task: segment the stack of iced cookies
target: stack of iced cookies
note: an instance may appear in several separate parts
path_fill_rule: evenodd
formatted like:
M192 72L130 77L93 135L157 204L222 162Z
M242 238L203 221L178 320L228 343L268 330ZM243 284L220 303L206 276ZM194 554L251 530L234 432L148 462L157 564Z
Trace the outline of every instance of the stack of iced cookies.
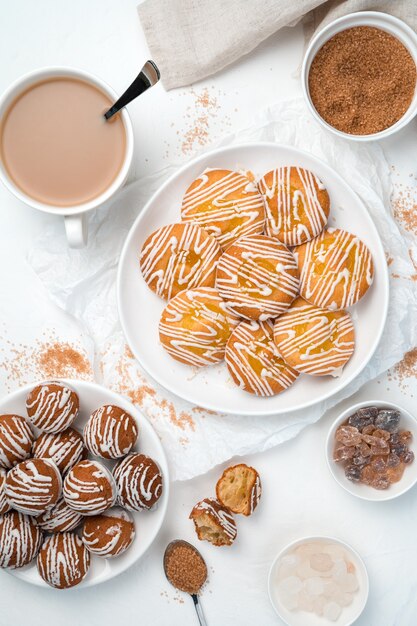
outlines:
M242 173L223 169L208 169L190 185L184 196L181 209L181 222L161 227L148 237L141 250L140 267L146 283L158 295L168 301L160 317L159 332L161 344L174 359L190 366L202 367L225 361L232 379L242 390L263 397L279 394L293 385L300 374L318 376L339 376L355 349L355 333L351 315L346 309L356 304L366 293L373 281L374 267L370 251L358 237L346 231L326 227L331 207L329 194L320 179L312 172L296 166L284 166L268 172L255 183Z
M27 417L16 415L0 415L0 568L16 568L25 566L36 557L39 574L50 585L59 589L72 587L81 582L88 573L91 555L107 558L117 557L130 547L135 537L135 525L131 511L149 510L156 504L162 493L162 477L159 467L152 458L134 451L139 435L136 419L119 406L104 405L93 412L81 433L74 428L79 413L80 401L76 392L66 384L54 381L38 385L28 393L26 404Z

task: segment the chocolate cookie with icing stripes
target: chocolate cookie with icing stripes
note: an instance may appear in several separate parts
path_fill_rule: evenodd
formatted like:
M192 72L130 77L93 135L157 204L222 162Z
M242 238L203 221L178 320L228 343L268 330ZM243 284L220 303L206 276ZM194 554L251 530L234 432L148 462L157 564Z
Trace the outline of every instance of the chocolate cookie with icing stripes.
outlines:
M216 289L207 287L184 291L180 293L168 303L162 313L159 326L159 333L161 344L173 358L183 363L200 367L220 362L224 357L225 348L232 331L238 324L240 320L235 314L230 311Z
M22 416L11 414L0 415L0 466L8 470L18 463L24 460L30 456L34 436L30 425Z
M270 171L261 178L258 184L259 189L265 201L266 216L265 233L270 236L275 236L282 242L290 247L300 245L319 235L327 223L330 209L330 199L325 187L319 178L313 173L303 168L292 166L285 166Z
M33 425L43 432L52 433L60 432L68 428L77 417L79 409L79 399L75 391L68 386L59 382L51 381L36 386L28 395L26 402L26 408L29 419Z
M68 532L73 530L79 526L84 517L81 514L75 511L68 506L62 497L55 505L53 508L47 511L36 518L36 524L45 531L51 533Z
M105 512L101 515L88 518L84 521L82 533L82 540L84 544L91 553L100 557L109 558L118 556L126 551L131 545L135 536L135 527L132 515L119 507Z
M216 239L208 234L203 228L193 223L179 223L161 227L150 235L143 245L140 256L140 266L143 277L148 285L157 295L168 300L181 291L201 286L214 287L216 266L222 251Z
M330 375L337 376L353 354L355 346L355 336L354 327L349 313L345 311L331 311L319 308L298 297L287 312L277 319L274 326L274 339L280 353L287 363L296 370L302 373L318 376Z
M216 286L220 295L227 303L228 308L236 314L247 319L264 321L269 318L276 317L285 311L298 294L299 286L299 274L295 258L291 251L283 244L274 238L263 235L253 235L240 239L223 254L218 264L216 278Z
M61 476L57 467L50 459L29 459L20 463L8 472L5 483L5 493L7 500L12 508L25 514L37 516L52 508L57 502L61 494L62 484Z
M0 468L0 515L7 513L11 507L7 500L5 493L5 483L7 474L6 469Z
M187 190L182 203L181 214L183 222L195 222L216 238L221 247L225 249L240 237L263 232L265 221L265 214L264 201L255 184L242 174L234 171L219 169L206 169L191 185Z
M65 500L69 507L83 515L96 515L102 513L113 505L117 496L116 486L112 475L106 467L96 461L88 460L83 460L72 468L64 479L63 494Z
M62 589L73 587L78 584L84 579L88 572L90 564L90 556L81 539L76 534L69 532L58 533L46 538L39 552L37 562L39 574L49 585L55 588Z
M13 569L23 567L32 561L37 555L42 542L43 534L41 530L37 527L33 518L16 511L12 511L0 516L0 567Z
M163 480L161 472L156 462L145 454L133 453L127 456L118 463L113 471L114 478L117 486L118 502L121 506L131 511L140 511L146 509L148 510L155 506L162 494L163 488Z
M124 456L128 454L137 441L138 435L138 428L135 418L118 406L112 405L104 405L93 412L86 424L84 428L84 437L85 445L92 454L108 459L116 459Z
M300 270L300 295L316 306L333 310L343 309L357 303L365 294L373 282L374 274L374 267L371 253L365 244L356 236L341 229L327 228L315 239L294 249L294 253Z
M236 384L242 389L255 395L264 397L277 395L292 385L299 374L283 360L273 339L273 323L270 319L263 322L241 322L237 328L233 331L226 346L225 359L228 370Z
M69 428L59 433L43 433L34 443L32 453L34 458L49 458L55 463L62 474L64 475L76 464L84 458L87 452L84 446L83 438L79 432L72 428Z

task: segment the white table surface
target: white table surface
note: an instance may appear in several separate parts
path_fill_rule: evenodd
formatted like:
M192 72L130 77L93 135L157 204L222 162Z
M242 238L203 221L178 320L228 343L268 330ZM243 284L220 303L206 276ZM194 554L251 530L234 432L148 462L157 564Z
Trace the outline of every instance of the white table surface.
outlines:
M271 626L280 622L269 604L266 584L268 569L275 554L288 542L302 536L324 534L336 536L352 544L364 558L370 575L370 598L357 626L414 626L417 622L417 541L417 490L389 503L367 503L350 496L338 487L328 472L323 452L325 436L338 407L315 425L306 429L297 439L268 452L245 458L261 472L265 494L253 518L239 519L239 536L233 548L215 548L205 542L198 545L209 566L210 580L201 600L210 626L252 625ZM297 72L305 40L300 25L272 37L251 54L218 75L191 87L166 93L160 84L130 107L137 142L132 176L136 178L174 163L184 161L234 129L249 125L253 115L262 107L301 93ZM174 591L164 579L161 565L164 548L169 540L179 537L196 542L188 515L195 501L212 494L221 467L207 474L186 483L174 483L166 524L147 556L135 567L117 579L93 589L60 592L30 587L4 572L0 571L0 626L42 626L49 623L65 626L110 626L114 625L179 626L196 624L192 602ZM0 91L21 74L44 65L74 65L98 74L119 91L124 89L149 55L136 14L135 0L36 0L0 0ZM30 243L54 217L35 212L11 197L4 188L0 188L0 290L8 294L0 303L0 322L3 314L19 308L14 326L1 330L2 341L23 342L28 326L45 327L55 310L25 259ZM417 162L416 122L383 145L389 162L395 167L395 183L416 186ZM397 402L415 413L416 380L407 380L405 385L391 376L370 382L342 407L359 400L385 399ZM198 96L209 93L209 106L202 106ZM199 146L194 128L206 130ZM0 392L7 390L3 380Z

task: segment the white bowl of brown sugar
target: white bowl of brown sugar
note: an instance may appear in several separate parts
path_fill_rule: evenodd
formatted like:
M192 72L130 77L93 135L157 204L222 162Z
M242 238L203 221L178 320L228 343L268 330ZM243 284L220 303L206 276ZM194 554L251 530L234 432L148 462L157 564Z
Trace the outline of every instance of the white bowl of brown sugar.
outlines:
M302 83L305 100L314 118L323 126L338 136L358 141L370 141L388 137L402 128L416 116L417 110L416 70L417 64L417 34L401 20L383 12L364 11L347 15L332 22L312 38L305 55L302 68Z

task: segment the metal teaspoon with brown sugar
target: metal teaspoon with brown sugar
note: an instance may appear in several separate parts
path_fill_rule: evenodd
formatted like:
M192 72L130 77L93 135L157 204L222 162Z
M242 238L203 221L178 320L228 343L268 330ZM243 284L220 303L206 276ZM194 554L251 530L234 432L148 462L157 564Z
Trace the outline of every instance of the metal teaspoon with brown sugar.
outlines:
M169 582L177 589L191 595L199 621L200 626L207 626L207 625L198 596L198 594L207 578L207 567L203 558L197 549L189 543L183 540L173 540L167 547L165 551L163 561L165 574Z

